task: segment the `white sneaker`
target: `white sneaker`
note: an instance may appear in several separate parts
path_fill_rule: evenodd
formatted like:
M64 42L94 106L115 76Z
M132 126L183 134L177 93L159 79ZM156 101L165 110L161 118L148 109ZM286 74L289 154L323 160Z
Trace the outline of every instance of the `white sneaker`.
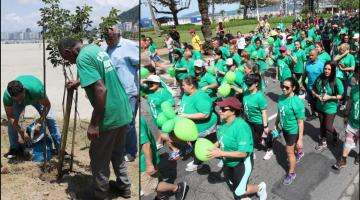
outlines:
M258 186L259 188L257 194L258 195L260 200L265 200L267 199L266 186L265 182L261 182Z
M223 166L223 160L220 160L218 164L216 165L220 168L224 167Z
M341 105L340 107L340 111L341 111L345 110L346 106L347 105Z
M253 154L253 160L256 160L256 155L254 151Z
M263 158L264 160L268 160L272 157L274 153L273 154L273 150L268 150L264 156Z
M131 162L135 160L135 157L129 154L126 154L124 157L125 161L127 162Z
M192 162L187 163L187 167L193 165L194 161L190 161Z
M193 164L192 162L192 164L187 166L185 170L185 171L192 172L197 170L201 168L202 167L201 163L200 165Z
M157 146L157 150L161 150L159 149L163 148L163 144L161 143L157 143L156 146Z
M143 190L140 190L140 196L144 196L144 194Z

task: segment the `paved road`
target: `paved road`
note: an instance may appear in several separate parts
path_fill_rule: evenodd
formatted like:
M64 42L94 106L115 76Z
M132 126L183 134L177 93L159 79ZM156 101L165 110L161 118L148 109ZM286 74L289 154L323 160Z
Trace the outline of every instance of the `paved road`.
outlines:
M344 169L340 173L331 169L331 165L340 157L344 138L344 126L342 122L342 112L338 112L336 117L334 126L340 134L341 141L335 146L329 145L328 149L319 154L314 149L317 143L317 138L319 134L319 120L317 119L310 122L305 121L304 142L304 149L305 155L300 163L297 164L296 169L297 177L293 184L289 186L282 185L282 181L287 171L287 165L284 139L280 138L275 142L274 147L275 154L269 161L261 160L266 152L255 150L257 159L255 161L254 168L250 179L250 183L258 183L264 180L267 185L268 199L277 200L334 200L339 199L353 181L354 177L359 175L359 166L353 164L354 158L354 153L351 153L348 159L348 167ZM161 155L160 170L171 181L179 182L186 181L190 187L186 199L191 200L207 199L210 200L224 200L233 199L233 196L223 178L223 174L217 166L218 160L213 160L206 162L203 168L193 172L186 172L185 169L187 163L193 160L190 156L176 162L171 162L167 161L169 149L164 148L160 151ZM269 124L272 129L275 119L273 116L276 114L277 98L281 91L279 87L279 83L273 83L267 75L268 85L266 94L268 105L268 113L271 119ZM146 117L151 128L155 133L155 127L151 123L148 108L145 101L141 101L141 113ZM141 198L147 200L153 199L154 193ZM354 195L358 194L358 187L356 187ZM251 199L258 199L258 196L252 196ZM330 144L332 138L328 138ZM308 109L306 101L305 102L306 108ZM176 98L177 103L179 98Z

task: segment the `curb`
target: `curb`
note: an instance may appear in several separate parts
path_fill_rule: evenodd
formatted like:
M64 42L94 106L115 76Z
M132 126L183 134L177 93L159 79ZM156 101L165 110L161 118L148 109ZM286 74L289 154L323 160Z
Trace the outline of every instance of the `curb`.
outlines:
M339 200L351 200L355 198L356 200L356 196L358 196L359 192L359 174L358 172L355 176L355 178L353 180L346 189L343 193L341 197L340 196ZM357 195L355 193L357 192Z

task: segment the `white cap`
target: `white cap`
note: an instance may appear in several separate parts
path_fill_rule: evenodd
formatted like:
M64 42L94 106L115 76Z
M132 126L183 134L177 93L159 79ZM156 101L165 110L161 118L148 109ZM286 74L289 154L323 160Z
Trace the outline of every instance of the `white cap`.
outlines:
M155 75L149 75L148 78L143 82L151 82L160 83L161 81L159 76Z
M195 60L194 63L194 67L204 67L204 62L202 60L198 59L199 60Z
M358 39L359 37L359 33L355 33L353 37L354 39Z
M233 59L232 58L228 58L226 61L226 65L233 65Z

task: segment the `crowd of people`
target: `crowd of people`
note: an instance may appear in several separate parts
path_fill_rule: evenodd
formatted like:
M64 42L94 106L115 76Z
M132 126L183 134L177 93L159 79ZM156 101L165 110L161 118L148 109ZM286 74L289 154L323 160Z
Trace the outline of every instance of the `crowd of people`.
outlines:
M176 111L177 115L190 119L195 123L198 130L198 137L208 139L214 143L214 149L207 155L212 158L222 158L218 165L223 168L225 177L229 182L235 198L242 197L256 193L261 200L267 198L265 182L256 185L248 183L255 159L254 148L267 149L263 160L270 160L274 152L272 146L281 134L285 140L288 165L288 169L283 181L284 186L292 184L296 178L295 165L304 157L303 144L305 121L312 121L318 118L320 123L318 134L318 143L314 149L320 152L327 148L327 137L331 137L333 143L339 143L339 132L334 127L334 120L337 115L344 119L346 126L343 154L332 167L338 170L346 166L349 152L355 149L359 135L359 18L358 13L349 13L345 15L335 15L326 20L319 17L310 17L303 20L296 19L289 28L282 24L270 29L267 20L261 21L260 28L245 34L238 31L236 37L226 31L223 23L217 26L217 35L212 39L213 55L207 56L202 54L202 42L194 29L189 29L192 41L182 41L174 27L170 33L165 35L165 42L168 53L168 65L159 56L156 45L150 37L143 36L142 47L148 52L150 64L143 67L152 74L142 78L141 83L142 98L146 100L154 126L158 127L155 140L152 134L147 134L146 140L140 140L143 158L140 162L143 167L141 171L150 175L154 175L160 159L153 159L158 155L157 150L163 147L163 141L171 151L168 160L175 161L194 151L194 142L185 142L186 148L181 150L173 143L182 143L173 132L165 134L157 123L162 102L169 101ZM272 82L279 83L282 93L277 100L277 114L274 127L269 127L268 104L266 97L266 88L269 81L264 78L274 71ZM191 172L201 168L203 163L194 156L194 160L188 163L185 170ZM168 85L161 75L171 68L174 72L174 85ZM178 199L184 198L183 193L184 183L180 183L168 190L176 193ZM180 102L176 102L174 89L180 86ZM307 117L305 111L304 96L310 108ZM359 164L359 153L356 153L355 164ZM157 198L161 199L164 191L158 191ZM171 38L174 34L178 38Z

